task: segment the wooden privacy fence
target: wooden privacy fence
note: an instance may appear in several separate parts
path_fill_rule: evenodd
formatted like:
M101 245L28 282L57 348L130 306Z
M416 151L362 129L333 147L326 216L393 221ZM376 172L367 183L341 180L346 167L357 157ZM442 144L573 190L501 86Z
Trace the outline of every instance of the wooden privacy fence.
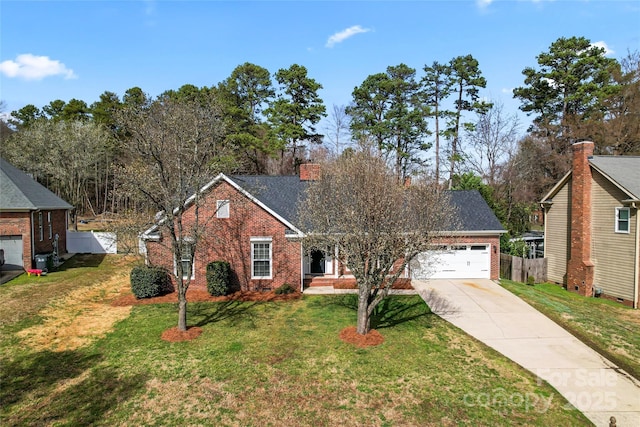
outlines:
M536 284L547 281L547 259L543 258L531 259L518 257L506 254L500 254L500 277L514 281L525 283L527 282L529 276L533 276Z

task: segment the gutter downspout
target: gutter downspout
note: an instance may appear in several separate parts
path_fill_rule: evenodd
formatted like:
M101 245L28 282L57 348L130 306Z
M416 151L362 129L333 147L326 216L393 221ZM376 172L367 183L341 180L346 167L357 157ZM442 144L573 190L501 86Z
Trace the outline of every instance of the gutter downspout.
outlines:
M30 242L31 250L30 257L30 261L28 262L32 263L35 255L34 252L35 252L34 233L35 233L34 222L34 211L31 211L31 225ZM32 265L28 265L30 266L25 266L25 270L27 268L32 268Z
M304 275L305 277L304 270L304 253L303 244L301 240L300 243L300 281L301 279L300 285L301 293L303 293L304 289Z
M542 209L543 219L544 225L543 234L544 232L543 249L543 258L546 258L547 246L546 242L547 232L547 222L546 218L547 212L547 208L544 203L541 203L540 206ZM566 264L565 267L566 269Z
M635 233L636 237L635 253L636 257L635 262L634 292L634 296L633 307L638 310L638 305L640 273L640 210L636 208L636 228Z

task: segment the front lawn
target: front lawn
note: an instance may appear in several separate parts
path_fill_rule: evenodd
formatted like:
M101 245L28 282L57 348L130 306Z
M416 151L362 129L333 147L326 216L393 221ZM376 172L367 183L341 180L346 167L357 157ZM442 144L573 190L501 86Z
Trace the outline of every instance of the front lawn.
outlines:
M559 285L551 284L538 284L533 287L503 279L501 285L521 298L559 324L575 336L601 354L624 369L636 378L640 380L640 311L622 305L606 299L582 297L572 292L568 292Z
M551 387L538 383L533 375L429 312L428 308L418 296L399 296L387 299L383 312L373 323L386 339L382 345L361 350L339 340L340 330L355 323L355 295L305 297L288 302L248 302L190 303L188 324L202 327L203 335L190 342L170 343L159 339L163 331L176 325L175 304L135 306L123 319L96 319L100 323L112 323L111 328L72 346L62 347L33 339L34 331L60 321L59 312L65 312L80 325L94 317L87 313L102 313L116 286L103 276L103 268L126 282L126 276L108 260L94 268L100 283L82 283L78 289L71 285L63 291L51 282L55 296L45 304L34 304L20 317L5 316L0 327L1 362L0 367L0 425L137 425L298 426L369 425L373 426L524 425L590 425L582 414L567 407L566 401ZM29 295L17 289L34 287L30 282L0 288L0 298L16 307ZM102 302L95 291L101 282L107 283ZM64 326L49 330L52 341ZM85 294L90 296L90 304L79 305Z

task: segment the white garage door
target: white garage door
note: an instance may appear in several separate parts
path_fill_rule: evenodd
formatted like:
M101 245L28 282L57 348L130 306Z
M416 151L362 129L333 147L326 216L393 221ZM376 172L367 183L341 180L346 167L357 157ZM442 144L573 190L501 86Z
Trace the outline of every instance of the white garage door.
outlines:
M412 272L411 276L415 279L448 279L471 278L490 278L490 245L482 244L474 245L461 245L449 246L439 250L429 251L418 255L411 265Z
M23 251L22 236L0 236L0 249L4 249L5 264L3 268L19 267L23 267Z

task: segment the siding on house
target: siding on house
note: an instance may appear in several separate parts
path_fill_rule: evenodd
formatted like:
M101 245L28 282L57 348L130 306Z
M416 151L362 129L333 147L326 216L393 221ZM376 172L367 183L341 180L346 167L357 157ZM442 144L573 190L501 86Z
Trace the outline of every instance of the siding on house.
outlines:
M53 252L53 246L56 234L58 235L58 253L63 254L67 252L66 242L67 214L65 210L53 210L51 211L42 211L42 217L43 239L40 240L39 226L38 222L40 217L38 212L34 212L34 227L33 231L35 254L45 253L49 253Z
M623 207L622 200L627 199L627 195L601 174L594 170L593 175L592 198L592 259L595 265L594 287L601 288L606 295L630 301L634 299L634 268L638 258L636 251L636 241L637 237L636 222L637 209L630 209L630 233L615 233L616 207Z
M31 212L0 212L0 235L5 236L22 236L23 252L22 250L23 266L25 268L30 268L32 265L33 253L32 255L31 236Z
M286 235L287 227L268 212L247 198L226 182L222 181L202 198L198 214L201 231L201 237L197 244L194 262L194 273L191 285L194 289L206 290L206 266L210 261L222 260L230 263L232 271L232 284L234 289L251 290L274 289L286 283L299 289L301 280L301 242ZM271 238L272 263L271 268L272 274L271 279L251 279L251 238ZM168 236L163 236L160 242L147 241L148 261L154 265L159 265L173 271L175 266ZM229 218L217 218L216 212L217 200L229 200ZM186 229L192 229L196 217L192 206L184 213L183 222Z
M570 217L571 213L570 204L571 179L553 196L553 203L548 209L546 214L545 241L545 256L548 260L548 267L547 274L548 280L566 285L566 275L567 263L570 256Z

